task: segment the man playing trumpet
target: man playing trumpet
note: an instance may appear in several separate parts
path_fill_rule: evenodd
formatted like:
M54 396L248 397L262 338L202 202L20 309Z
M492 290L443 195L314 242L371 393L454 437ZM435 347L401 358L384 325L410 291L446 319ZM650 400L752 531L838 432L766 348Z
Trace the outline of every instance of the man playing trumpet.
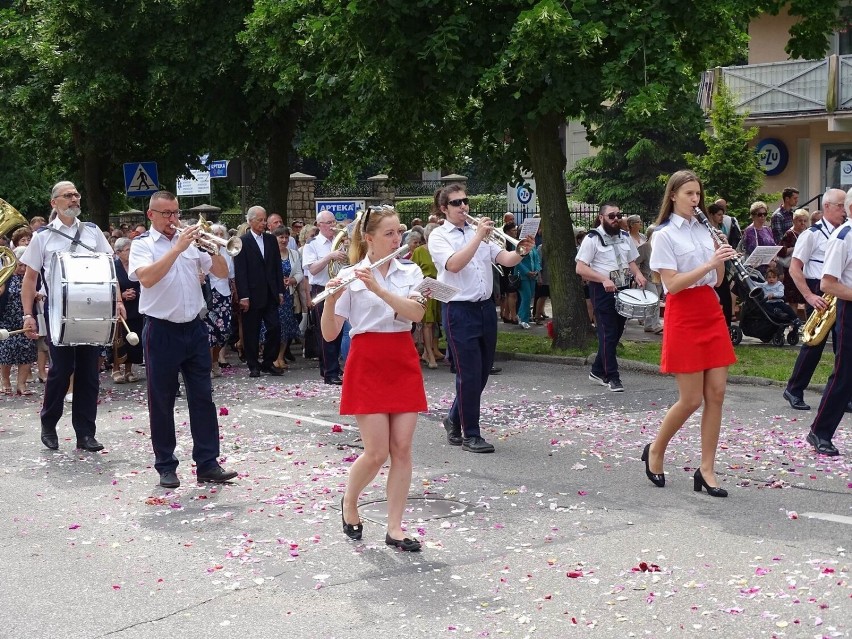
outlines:
M176 489L180 484L176 472L178 461L174 454L176 443L174 408L178 385L178 374L183 373L193 441L192 457L196 464L197 481L223 483L237 476L237 472L224 470L219 464L219 431L216 406L213 402L210 372L212 363L207 326L199 315L206 304L198 280L199 271L227 278L229 266L220 254L211 255L198 249L196 243L201 233L198 225L179 229L180 212L177 198L168 191L160 191L152 195L147 213L152 228L131 243L128 273L130 279L141 283L139 311L147 317L142 337L147 380L151 438L155 456L155 467L160 475L160 486Z

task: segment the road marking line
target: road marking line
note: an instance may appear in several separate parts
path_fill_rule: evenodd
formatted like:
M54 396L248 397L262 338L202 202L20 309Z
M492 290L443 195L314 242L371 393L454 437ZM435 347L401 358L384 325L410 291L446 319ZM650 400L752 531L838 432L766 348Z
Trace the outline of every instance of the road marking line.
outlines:
M287 418L302 422L325 426L329 426L340 425L344 430L353 431L358 431L357 427L337 422L332 422L311 417L304 416L285 413L277 411L262 409L253 409L254 411L262 414Z
M827 513L814 513L808 512L801 515L810 519L817 519L850 525L852 525L852 517Z

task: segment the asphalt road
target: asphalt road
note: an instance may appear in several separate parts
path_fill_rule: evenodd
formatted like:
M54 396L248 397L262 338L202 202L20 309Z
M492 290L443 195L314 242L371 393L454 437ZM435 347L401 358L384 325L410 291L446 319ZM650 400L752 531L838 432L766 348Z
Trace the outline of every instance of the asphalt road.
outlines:
M221 488L193 482L185 403L178 402L181 488L173 492L158 487L149 443L144 384L116 386L103 376L98 436L107 447L100 455L76 451L68 414L60 423L60 451L47 451L38 440L38 397L0 399L0 453L2 460L0 638L292 637L688 637L852 637L852 491L850 417L846 416L834 442L846 456L817 459L805 441L809 414L792 411L781 399L779 386L729 385L717 471L731 497L719 500L693 490L691 474L699 462L699 425L694 417L674 440L666 457L667 486L658 490L645 477L639 456L675 395L674 380L649 371L624 370L625 393L611 393L587 380L588 367L506 360L502 375L492 378L484 398L483 431L498 449L494 455L475 455L445 444L440 421L452 398L453 381L447 369L424 370L430 409L418 419L408 526L425 542L421 554L405 554L383 545L382 474L363 498L364 541L350 542L341 530L339 504L349 465L359 450L352 419L338 417L338 389L320 384L313 363L301 361L282 378L249 379L242 365L213 382L220 416L224 465L240 472L239 480Z

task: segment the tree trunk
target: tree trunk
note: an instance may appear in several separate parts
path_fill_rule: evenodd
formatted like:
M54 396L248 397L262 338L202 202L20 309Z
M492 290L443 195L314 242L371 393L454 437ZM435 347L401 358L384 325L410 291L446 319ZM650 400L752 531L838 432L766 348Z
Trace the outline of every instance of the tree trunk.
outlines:
M107 162L88 141L85 133L79 125L72 125L72 134L75 147L78 155L83 181L82 188L88 220L94 222L101 230L105 231L109 230L110 196L106 183L105 174Z
M289 160L298 125L300 108L295 104L291 103L288 108L273 117L268 146L268 213L280 213L288 226L290 222L288 209L289 177L291 172Z
M563 119L558 113L550 113L525 126L533 173L535 178L543 238L543 249L549 280L554 326L553 347L562 349L586 347L592 335L580 279L575 272L576 246L572 222L569 214L563 177L565 161L559 139L559 126Z

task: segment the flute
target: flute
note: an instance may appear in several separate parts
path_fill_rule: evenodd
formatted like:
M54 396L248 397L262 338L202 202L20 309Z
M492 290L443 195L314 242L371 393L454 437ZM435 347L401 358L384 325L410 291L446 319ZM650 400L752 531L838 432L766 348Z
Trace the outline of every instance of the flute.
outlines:
M347 277L334 287L327 288L311 300L311 303L315 305L325 300L326 298L347 287L358 279L354 273ZM370 265L368 269L372 270L409 251L408 245L403 245L387 256L378 260Z
M748 292L748 297L757 300L762 300L765 295L764 290L752 280L744 266L737 256L725 262L731 265L732 274L738 283L745 287ZM716 243L717 247L722 244L729 244L724 234L718 229L712 226L703 211L698 207L694 207L694 213L696 217L711 233Z

